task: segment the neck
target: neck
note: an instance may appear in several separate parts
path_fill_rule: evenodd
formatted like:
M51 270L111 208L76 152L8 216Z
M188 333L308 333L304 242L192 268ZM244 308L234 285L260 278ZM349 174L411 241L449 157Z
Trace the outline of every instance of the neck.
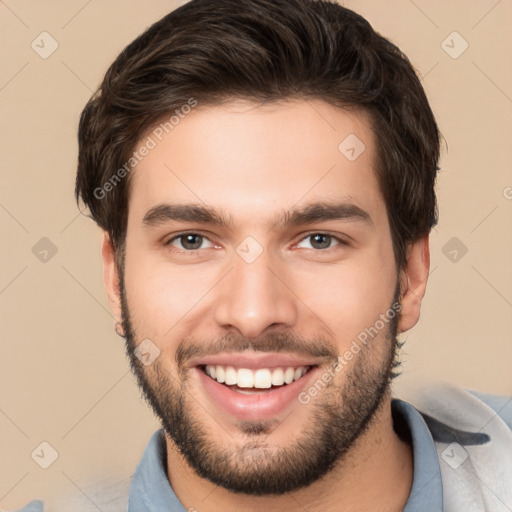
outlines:
M187 510L201 512L205 510L212 512L233 512L241 510L253 512L283 512L281 510L317 512L351 511L366 512L376 511L383 512L394 512L403 511L412 486L413 468L412 447L400 438L393 427L393 419L391 413L391 399L389 394L383 400L368 429L336 465L331 472L309 486L281 496L261 497L233 493L217 486L197 475L178 452L173 442L166 437L168 478L175 493Z

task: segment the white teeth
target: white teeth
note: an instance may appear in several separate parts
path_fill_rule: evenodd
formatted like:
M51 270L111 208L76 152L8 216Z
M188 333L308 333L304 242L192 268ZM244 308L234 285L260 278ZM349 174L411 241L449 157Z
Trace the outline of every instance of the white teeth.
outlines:
M294 379L294 375L295 371L294 368L287 368L284 373L284 381L286 384L290 384Z
M291 383L299 379L307 373L309 367L298 367L276 368L272 369L262 368L255 370L244 368L235 369L233 366L213 365L205 365L205 373L218 382L228 385L236 385L241 388L269 389L273 386L280 386Z
M232 385L237 384L237 371L231 366L227 366L225 370L225 384L228 385Z
M282 368L276 368L272 373L272 378L271 383L276 386L283 385L285 381L284 380L284 373Z
M268 369L258 369L254 374L254 387L263 389L272 387L272 380L271 371Z
M248 369L240 369L238 370L237 379L237 384L239 387L246 388L250 388L254 387L254 376L252 371Z
M220 366L216 366L216 378L217 382L222 383L226 382L225 381L225 372L224 367Z

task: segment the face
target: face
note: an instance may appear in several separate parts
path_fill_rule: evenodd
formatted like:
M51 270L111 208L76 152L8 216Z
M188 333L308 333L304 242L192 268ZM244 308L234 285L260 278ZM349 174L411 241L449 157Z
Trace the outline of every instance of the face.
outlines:
M149 402L161 420L170 446L178 449L197 474L232 491L253 494L278 494L309 485L342 460L370 426L388 389L397 329L397 275L387 213L374 172L375 140L366 116L312 100L259 105L239 101L223 106L197 107L147 154L132 175L124 268L121 278L122 315L132 367Z

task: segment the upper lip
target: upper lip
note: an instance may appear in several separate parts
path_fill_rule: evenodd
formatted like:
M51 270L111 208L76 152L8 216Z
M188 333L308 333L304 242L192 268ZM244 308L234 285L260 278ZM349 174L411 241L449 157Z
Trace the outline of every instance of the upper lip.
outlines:
M231 366L250 369L290 367L314 366L318 363L311 359L292 354L280 353L267 353L243 352L241 353L224 353L196 358L190 362L190 366L216 365Z

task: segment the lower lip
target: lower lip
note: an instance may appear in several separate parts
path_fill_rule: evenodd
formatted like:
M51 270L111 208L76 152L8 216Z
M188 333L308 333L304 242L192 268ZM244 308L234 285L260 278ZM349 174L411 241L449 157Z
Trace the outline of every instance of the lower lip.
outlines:
M249 394L239 393L207 376L202 369L197 367L193 369L198 373L200 383L215 406L227 414L240 420L255 421L272 419L286 411L296 400L298 404L298 396L318 371L318 367L311 368L304 376L290 384L277 387L265 392Z

